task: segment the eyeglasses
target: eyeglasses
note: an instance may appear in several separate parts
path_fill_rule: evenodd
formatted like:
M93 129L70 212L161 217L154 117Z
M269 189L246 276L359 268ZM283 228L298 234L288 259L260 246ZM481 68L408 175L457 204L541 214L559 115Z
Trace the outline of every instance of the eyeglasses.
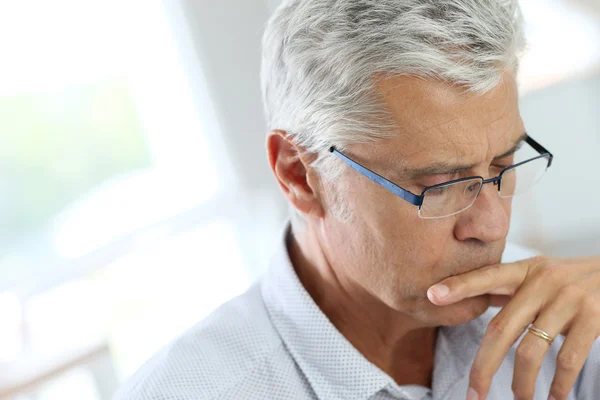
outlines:
M330 152L340 158L350 167L394 194L419 208L418 214L421 219L438 219L453 216L470 208L475 202L485 184L491 183L498 188L498 195L502 198L509 198L526 192L538 183L552 163L553 155L531 137L527 136L524 141L540 154L539 155L506 168L496 177L487 180L480 176L469 177L450 181L425 188L420 195L413 194L349 158L331 146Z

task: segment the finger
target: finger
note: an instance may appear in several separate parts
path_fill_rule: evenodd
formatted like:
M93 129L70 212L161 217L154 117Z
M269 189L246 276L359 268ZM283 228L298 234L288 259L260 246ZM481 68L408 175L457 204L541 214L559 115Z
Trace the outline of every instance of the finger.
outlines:
M490 306L495 307L503 307L507 305L512 298L513 297L502 295L491 295L490 298Z
M455 303L465 298L478 296L483 294L506 295L513 295L526 278L530 263L530 260L524 260L516 263L491 265L459 275L448 278L430 288L427 294L431 302L437 305L445 305Z
M600 264L596 264L599 266L595 270L589 273L585 274L581 281L577 283L581 288L585 289L589 292L600 292Z
M592 258L569 260L571 259L551 259L543 257L537 257L509 264L498 264L485 267L459 275L448 278L429 288L427 295L431 302L437 305L448 305L467 298L484 294L512 296L523 283L526 278L534 273L541 272L551 283L557 281L562 284L578 280L587 280L591 276L600 277L600 272L599 258Z
M516 350L512 389L517 399L532 399L535 391L535 384L543 361L550 347L549 342L529 332L523 338ZM587 292L579 288L573 287L566 287L552 303L542 311L533 324L533 326L544 331L554 339L565 327L569 326L578 313L578 307Z
M566 399L584 365L593 344L600 334L600 330L598 324L600 320L600 297L594 300L585 302L582 311L575 320L570 328L569 333L557 357L555 377L551 386L550 394L556 400L562 400Z
M484 335L472 366L470 376L470 387L478 394L480 399L484 399L487 395L492 379L511 347L535 318L544 303L541 296L532 295L538 287L530 285L517 292L513 298L490 322Z

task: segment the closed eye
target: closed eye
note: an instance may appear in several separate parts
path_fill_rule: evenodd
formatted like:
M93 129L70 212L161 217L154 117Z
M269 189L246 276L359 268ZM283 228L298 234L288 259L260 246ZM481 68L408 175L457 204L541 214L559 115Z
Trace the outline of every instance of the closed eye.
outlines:
M433 186L440 184L457 179L459 179L461 174L457 173L452 174L444 174L430 175L421 177L418 181L418 185L422 186L423 188Z
M427 193L428 196L441 196L445 194L448 190L448 186L441 186L443 187L439 187L431 189L428 190Z
M514 163L514 155L510 155L512 156L506 157L503 159L495 160L495 161L491 166L493 169L502 171L503 170L513 165Z

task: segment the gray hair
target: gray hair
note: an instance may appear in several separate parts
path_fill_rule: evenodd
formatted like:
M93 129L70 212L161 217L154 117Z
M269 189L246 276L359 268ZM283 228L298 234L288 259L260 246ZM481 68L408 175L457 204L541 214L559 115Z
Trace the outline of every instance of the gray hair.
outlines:
M377 77L407 75L464 86L469 91L484 93L495 87L506 70L517 71L519 56L525 45L521 12L516 0L284 0L267 24L263 39L261 81L268 129L286 131L291 139L303 149L316 155L313 165L327 179L332 179L339 174L342 163L330 162L335 157L326 157L328 148L333 145L342 148L349 144L375 140L391 136L394 126L375 87Z

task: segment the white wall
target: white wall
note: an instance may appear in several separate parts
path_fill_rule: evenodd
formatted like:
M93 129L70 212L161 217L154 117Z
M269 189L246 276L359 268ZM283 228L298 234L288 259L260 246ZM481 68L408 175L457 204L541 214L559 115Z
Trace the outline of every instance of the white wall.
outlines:
M265 158L264 144L266 131L261 100L259 75L260 67L260 44L264 25L270 13L262 1L216 0L197 1L191 0L180 0L181 4L207 84L207 88L215 107L225 143L233 155L232 160L241 184L246 188L272 188L272 181Z
M169 9L174 26L179 30L189 74L193 83L199 109L205 108L208 98L215 113L206 117L215 121L206 133L211 147L225 149L235 180L222 177L237 193L236 201L242 209L240 215L245 216L236 222L246 257L255 277L265 268L287 215L287 207L268 165L265 147L266 131L260 89L260 68L261 40L265 24L270 14L270 7L261 0L183 0L171 1L165 0L165 6Z
M281 0L265 0L266 3L268 8L271 12L274 11L281 2Z
M537 188L528 197L515 199L515 210L511 235L511 240L537 248L547 254L567 256L600 254L600 165L598 161L600 153L600 75L562 83L526 95L521 100L521 111L528 133L542 143L555 157L553 165Z

